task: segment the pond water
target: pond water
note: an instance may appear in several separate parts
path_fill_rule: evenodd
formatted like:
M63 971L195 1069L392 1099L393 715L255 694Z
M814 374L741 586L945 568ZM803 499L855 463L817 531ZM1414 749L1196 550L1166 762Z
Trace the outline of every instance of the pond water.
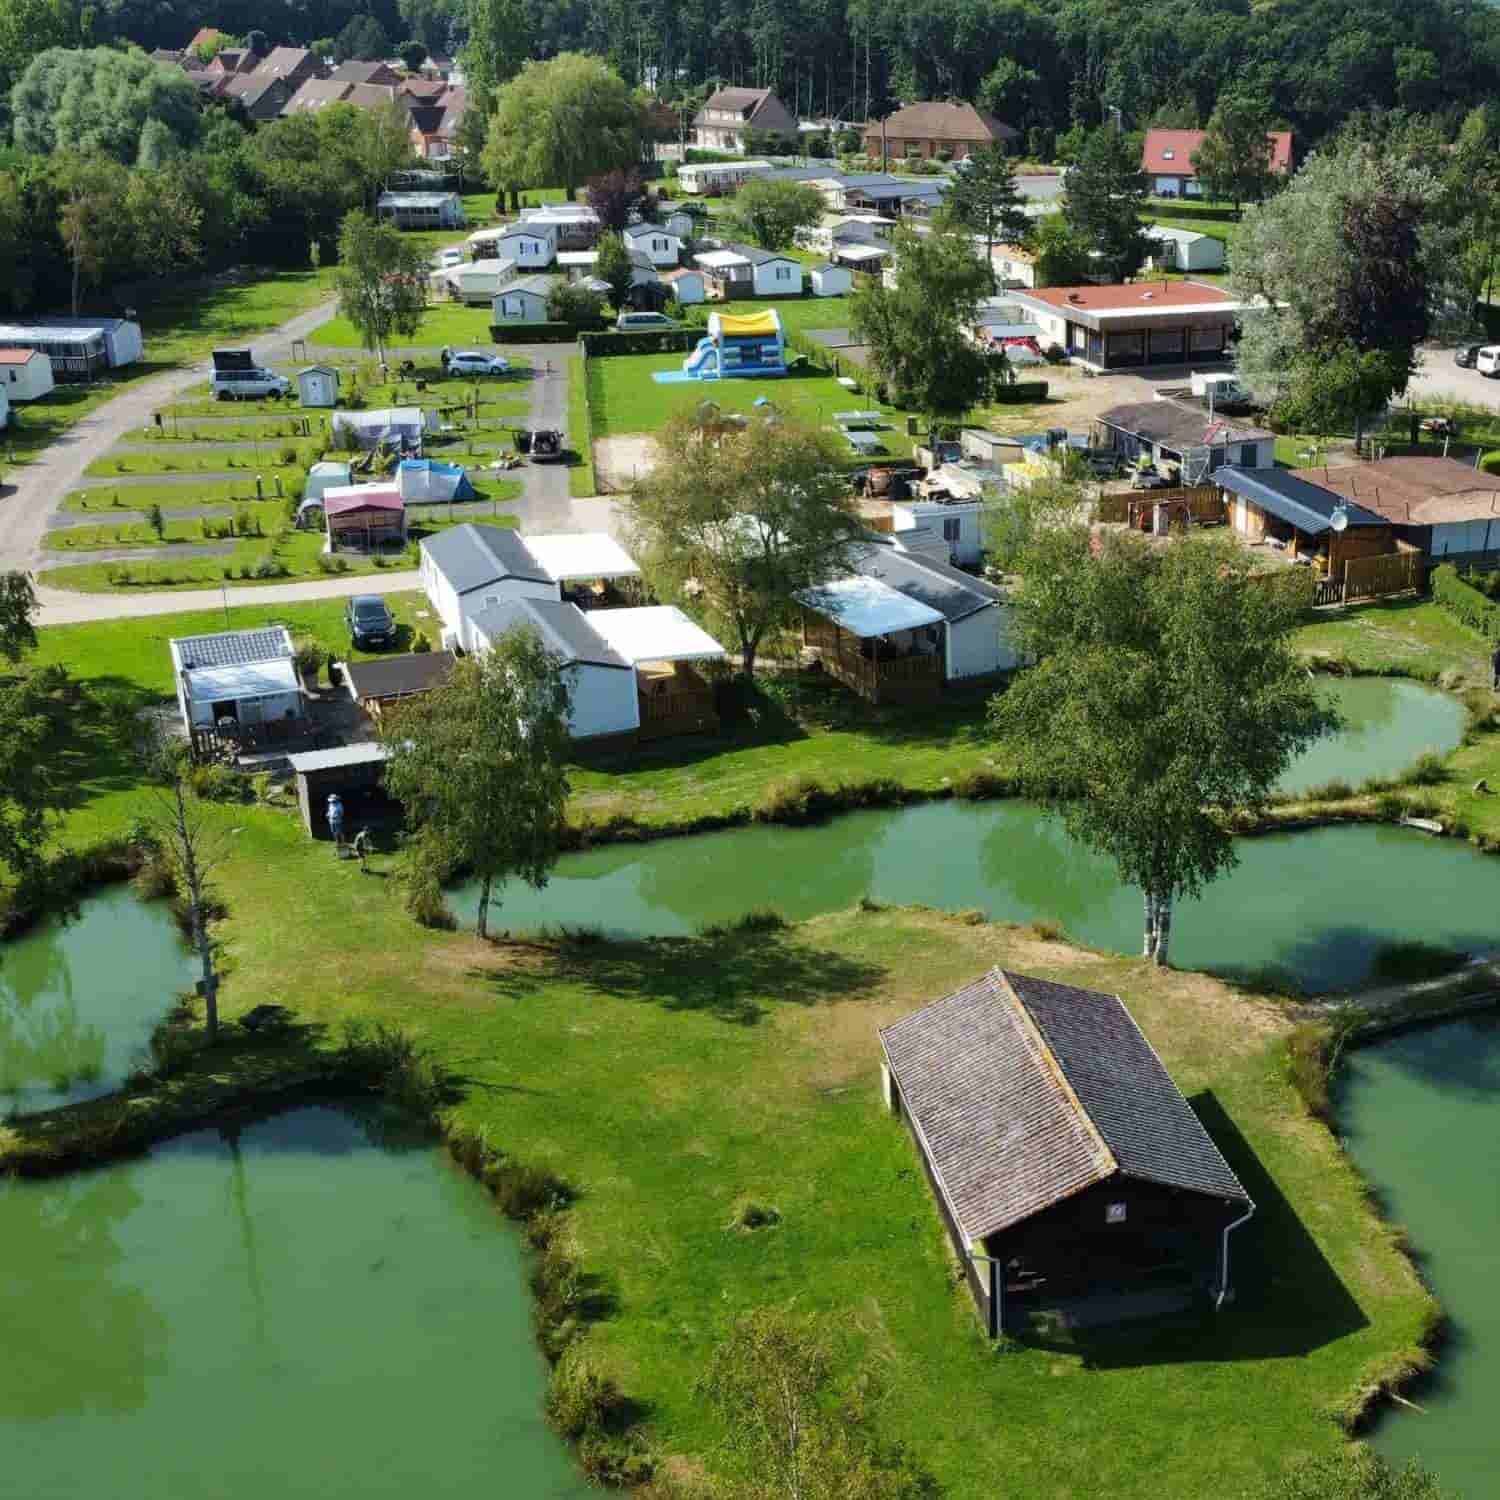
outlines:
M552 926L593 926L616 935L683 935L754 909L770 907L793 919L849 907L865 895L886 903L922 903L946 909L978 909L997 920L1059 922L1070 936L1097 947L1138 952L1143 914L1139 892L1119 885L1109 864L1072 843L1057 824L1029 803L943 801L898 810L852 814L813 828L761 826L632 846L609 846L563 858L543 891L508 884L492 925L517 931ZM1367 980L1382 946L1412 939L1473 952L1495 946L1500 896L1500 862L1458 842L1391 827L1350 825L1239 840L1239 867L1210 886L1201 901L1182 903L1173 922L1172 958L1176 965L1224 973L1277 966L1312 990L1328 990ZM473 889L453 892L453 907L466 923L474 919Z
M531 1500L581 1500L590 1492L541 1416L545 1366L533 1342L522 1250L481 1189L429 1144L397 1143L339 1109L304 1108L237 1128L193 1133L132 1162L55 1181L0 1184L0 1239L7 1259L0 1294L6 1356L0 1363L0 1436L8 1493L46 1500L95 1495L131 1500L263 1500L270 1495L322 1500L513 1495Z
M27 1112L108 1093L131 1070L155 1023L168 1011L175 996L193 983L194 965L165 903L142 904L126 886L110 886L87 898L75 922L48 921L0 947L0 1108Z
M1495 1246L1500 1237L1500 1193L1496 1190L1495 1165L1500 1156L1500 1021L1489 1018L1451 1023L1403 1035L1347 1056L1340 1089L1341 1122L1353 1160L1381 1193L1392 1221L1405 1225L1426 1276L1452 1320L1452 1335L1441 1351L1435 1372L1411 1393L1423 1413L1397 1408L1383 1415L1372 1436L1376 1447L1397 1463L1414 1457L1440 1475L1445 1495L1480 1500L1495 1493L1500 1447L1493 1416L1500 1397L1500 1302L1494 1292Z
M1323 695L1342 716L1345 727L1338 733L1314 744L1291 764L1281 781L1283 791L1301 791L1338 779L1355 786L1373 777L1388 778L1407 770L1424 751L1434 750L1444 757L1460 744L1466 720L1465 706L1454 696L1403 678L1324 678L1319 685Z

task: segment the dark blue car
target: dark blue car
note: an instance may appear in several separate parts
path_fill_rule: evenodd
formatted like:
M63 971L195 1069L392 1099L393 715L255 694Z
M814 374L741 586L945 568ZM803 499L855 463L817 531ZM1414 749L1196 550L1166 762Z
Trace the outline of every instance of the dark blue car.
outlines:
M358 648L367 649L392 646L396 636L395 622L385 602L379 595L356 595L351 598L346 607L346 619L352 644Z

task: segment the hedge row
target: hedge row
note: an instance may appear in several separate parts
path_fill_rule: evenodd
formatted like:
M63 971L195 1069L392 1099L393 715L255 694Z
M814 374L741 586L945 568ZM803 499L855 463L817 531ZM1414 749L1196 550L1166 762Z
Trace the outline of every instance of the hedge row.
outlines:
M1460 622L1492 640L1500 639L1500 607L1463 579L1452 565L1444 564L1432 571L1430 585L1434 600Z
M561 322L541 322L537 323L510 323L502 325L490 325L491 338L496 344L515 343L563 343L573 341L578 335L578 331L572 324Z
M693 329L648 329L623 332L612 331L583 333L579 334L579 345L585 356L594 357L685 352L691 350L702 336L700 331Z
M991 399L996 404L1008 404L1037 402L1047 400L1049 388L1048 381L1019 381L1011 384L997 383L992 390Z

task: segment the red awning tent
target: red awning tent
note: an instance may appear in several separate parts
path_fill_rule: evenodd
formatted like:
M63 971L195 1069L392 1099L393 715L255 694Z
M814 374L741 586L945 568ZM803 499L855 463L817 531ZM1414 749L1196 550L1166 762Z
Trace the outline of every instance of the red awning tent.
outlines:
M336 550L340 539L355 539L363 542L366 547L388 540L405 541L405 504L395 484L331 487L323 493L322 501L330 543L330 550Z

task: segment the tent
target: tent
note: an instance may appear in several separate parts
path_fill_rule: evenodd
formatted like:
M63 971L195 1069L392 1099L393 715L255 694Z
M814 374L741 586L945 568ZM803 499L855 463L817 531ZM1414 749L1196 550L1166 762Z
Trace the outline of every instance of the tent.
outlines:
M350 464L342 462L325 461L313 464L309 470L304 489L303 501L305 506L308 502L320 503L323 493L329 488L347 486L351 483Z
M476 492L462 466L424 459L420 460L404 460L398 465L395 477L401 498L407 503L440 502L476 499Z
M337 410L331 414L331 430L337 442L340 438L340 429L346 429L354 447L364 450L376 448L386 441L391 441L403 447L411 446L419 449L424 431L431 430L436 426L436 415L415 407L404 407L373 410Z

